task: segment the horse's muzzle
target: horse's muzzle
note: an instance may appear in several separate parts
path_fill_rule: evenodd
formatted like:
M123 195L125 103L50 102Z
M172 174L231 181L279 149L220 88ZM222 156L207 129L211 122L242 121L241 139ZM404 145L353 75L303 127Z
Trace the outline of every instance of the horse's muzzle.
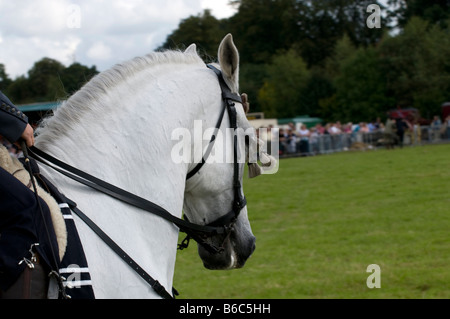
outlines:
M208 249L207 249L200 244L198 246L198 253L203 262L205 268L212 270L218 270L235 269L243 267L248 259L254 251L256 247L255 244L256 239L253 235L249 236L244 240L235 238L236 237L233 231L225 240L218 238L213 238L212 240L221 242L221 248L219 252L213 253Z

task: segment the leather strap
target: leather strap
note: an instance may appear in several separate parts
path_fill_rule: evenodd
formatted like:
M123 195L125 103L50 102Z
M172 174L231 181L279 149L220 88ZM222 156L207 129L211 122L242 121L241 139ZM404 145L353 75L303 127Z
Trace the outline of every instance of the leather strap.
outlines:
M223 107L219 118L216 125L214 133L211 138L207 149L205 153L202 158L202 161L194 167L194 169L187 174L186 179L187 180L188 180L194 176L202 167L205 163L207 158L208 158L214 144L216 137L217 132L220 128L221 124L222 123L225 111L225 107Z
M170 295L167 291L158 281L153 278L138 264L119 246L99 227L86 215L80 210L76 207L76 203L66 198L64 199L74 213L88 225L109 247L129 266L154 289L157 294L164 299L173 299L172 295ZM177 291L173 289L174 293Z
M193 168L186 176L186 180L188 180L194 176L202 167L205 163L207 158L208 158L214 144L216 137L217 131L219 130L224 117L225 110L227 109L226 105L231 101L242 103L242 98L238 94L232 93L223 79L222 72L209 63L207 67L215 72L219 80L219 84L221 88L222 95L222 99L227 103L222 109L221 113L218 120L216 124L214 133L212 136L207 149L202 158L202 161ZM236 113L230 115L230 110L228 109L229 116L232 116L236 117ZM232 127L236 129L236 126Z
M160 206L154 203L106 182L67 164L42 151L36 147L34 146L29 148L29 152L32 157L62 174L80 183L95 189L101 192L131 205L152 213L173 223L179 227L181 232L192 233L196 238L200 233L204 233L212 235L224 233L224 229L221 227L213 227L194 224L174 216Z

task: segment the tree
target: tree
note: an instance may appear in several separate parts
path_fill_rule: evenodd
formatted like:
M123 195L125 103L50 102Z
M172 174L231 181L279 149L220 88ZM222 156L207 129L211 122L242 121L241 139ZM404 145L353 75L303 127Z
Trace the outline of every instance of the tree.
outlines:
M377 50L372 46L367 48L360 48L355 52L353 56L347 59L342 62L340 75L335 78L336 98L340 120L345 121L366 121L373 120L385 113L393 103L386 95L386 82L379 64L379 60Z
M326 59L325 63L324 72L329 78L331 83L330 94L322 97L317 101L318 107L318 116L330 122L340 120L343 115L342 105L338 104L336 93L336 79L342 76L344 65L349 64L349 62L355 55L357 49L346 33L342 38L338 40L332 51L332 55Z
M304 87L301 91L303 106L301 112L301 114L320 117L324 117L324 113L323 115L320 104L322 100L330 98L335 92L331 77L324 73L322 69L316 68L312 68L309 73L310 73L306 83Z
M52 101L66 96L63 86L60 79L60 75L65 68L63 64L53 59L48 58L44 58L34 64L32 68L28 72L28 78L29 84L36 101Z
M76 92L82 86L86 83L94 76L99 73L94 65L89 68L77 62L75 62L61 72L61 80L64 87L65 92L66 92L70 95Z
M267 66L267 77L262 88L259 90L258 101L266 115L270 117L291 117L304 114L308 111L301 93L307 83L309 74L306 64L300 56L294 50L288 50L285 54L279 55L274 58L273 63Z
M384 39L380 46L382 69L387 79L388 95L395 98L396 105L403 107L417 107L421 112L422 116L429 118L440 113L440 105L449 98L450 86L450 30L442 28L438 25L432 25L419 17L415 17L410 20L401 33L397 36Z
M367 27L366 22L369 15L366 8L371 4L377 4L383 8L379 1L367 0L360 1L346 0L306 0L302 1L297 1L298 14L297 19L298 31L298 35L295 47L299 49L308 66L323 66L324 62L333 54L332 48L345 33L355 46L367 46L378 42L382 36L382 29L371 29Z
M53 59L48 58L44 58L34 64L32 68L28 71L28 77L20 76L13 81L10 81L9 85L5 88L6 93L14 102L18 104L49 101L54 101L65 98L77 91L80 87L98 73L95 65L89 68L78 63L74 63L67 68L59 62ZM1 77L1 67L0 69L0 79Z
M200 54L205 59L210 59L210 56L216 56L217 51L221 40L226 33L221 26L221 22L211 15L211 10L205 10L202 14L195 16L191 16L181 21L177 29L168 36L165 42L158 50L167 49L183 49L190 44L195 43Z
M6 95L9 97L12 102L16 104L25 103L29 103L33 102L33 94L32 90L30 86L30 81L23 75L18 77L13 81L10 84L5 91Z
M399 27L405 27L413 17L419 17L428 22L433 24L437 24L441 27L448 27L448 19L450 19L450 0L445 0L389 0L388 4L395 9L389 11L389 16L396 20Z
M2 91L6 90L8 86L12 83L12 80L11 80L6 72L6 69L4 65L0 63L0 91Z
M231 2L239 7L236 14L228 20L228 26L231 32L236 35L235 40L236 44L240 49L241 60L243 63L262 64L269 63L273 55L280 51L288 50L297 39L297 12L295 0L240 0Z
M241 63L239 73L240 79L239 81L240 91L247 93L250 100L250 112L262 112L263 110L257 98L260 90L264 84L264 80L267 75L266 65L262 64Z
M337 41L332 54L325 62L325 69L328 75L334 78L340 75L342 71L341 69L344 64L346 60L350 59L356 52L356 48L346 33L342 38Z

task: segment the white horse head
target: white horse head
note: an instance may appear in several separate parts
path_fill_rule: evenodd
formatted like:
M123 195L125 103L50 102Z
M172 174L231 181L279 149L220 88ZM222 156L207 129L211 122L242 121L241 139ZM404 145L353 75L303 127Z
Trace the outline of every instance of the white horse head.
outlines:
M233 184L234 166L228 163L206 163L192 179L186 181L186 175L197 165L193 162L174 163L171 153L175 143L171 135L178 127L186 128L193 137L195 133L195 121L201 121L204 128L214 127L223 107L220 88L216 74L206 67L195 51L195 45L183 52L175 51L157 52L125 62L99 74L65 102L39 129L36 146L57 158L108 182L155 203L177 217L181 217L183 209L191 222L204 225L216 220L230 211L234 198ZM144 269L164 286L167 291L171 291L179 229L165 220L76 183L43 166L41 170L69 198L77 202L78 208L86 214ZM143 280L121 260L80 220L75 216L76 223L89 265L95 295L101 298L134 298L157 297ZM255 239L251 231L245 206L240 212L232 230L225 236L220 235L207 239L224 250L220 253L211 253L199 245L199 253L206 267L214 269L241 268L254 249ZM238 91L239 55L229 34L222 41L219 51L219 64L228 87L234 92ZM241 104L236 103L238 128L250 128ZM242 183L243 164L239 164L238 180ZM228 116L226 112L221 129L227 128ZM193 153L198 146L201 153L207 142L203 145L192 147ZM233 153L233 147L226 147L226 153Z
M239 185L242 185L244 165L240 164L235 168L235 162L228 163L224 161L220 163L205 164L198 173L187 184L184 203L184 210L189 219L199 224L211 224L233 211L233 206L236 197L244 197L242 188L236 190L233 186L235 182L233 169L237 169ZM228 232L216 236L210 239L213 244L221 248L221 252L215 252L205 248L203 244L198 245L199 254L206 268L213 269L229 269L242 267L255 248L255 238L252 233L247 214L247 206L238 209L237 218ZM234 93L238 93L239 56L238 51L233 42L231 35L227 35L220 44L218 52L219 63L223 78L229 89ZM246 118L243 106L240 104L236 106L237 120L241 127L246 129L250 126ZM225 130L229 121L225 120L221 123L220 130L231 136L232 132ZM225 152L233 153L233 145L224 143Z

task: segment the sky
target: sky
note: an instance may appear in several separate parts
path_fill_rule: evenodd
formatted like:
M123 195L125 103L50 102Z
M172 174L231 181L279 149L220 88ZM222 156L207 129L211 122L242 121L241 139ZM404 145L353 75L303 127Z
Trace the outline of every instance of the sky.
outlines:
M207 8L212 10L212 14L219 19L231 16L237 11L228 4L230 0L13 0L0 0L0 63L5 65L7 74L13 79L21 75L26 75L34 63L45 57L55 59L67 66L74 62L78 62L89 67L95 65L99 71L105 70L120 62L149 53L164 43L167 36L177 28L181 20L192 15L197 15Z

